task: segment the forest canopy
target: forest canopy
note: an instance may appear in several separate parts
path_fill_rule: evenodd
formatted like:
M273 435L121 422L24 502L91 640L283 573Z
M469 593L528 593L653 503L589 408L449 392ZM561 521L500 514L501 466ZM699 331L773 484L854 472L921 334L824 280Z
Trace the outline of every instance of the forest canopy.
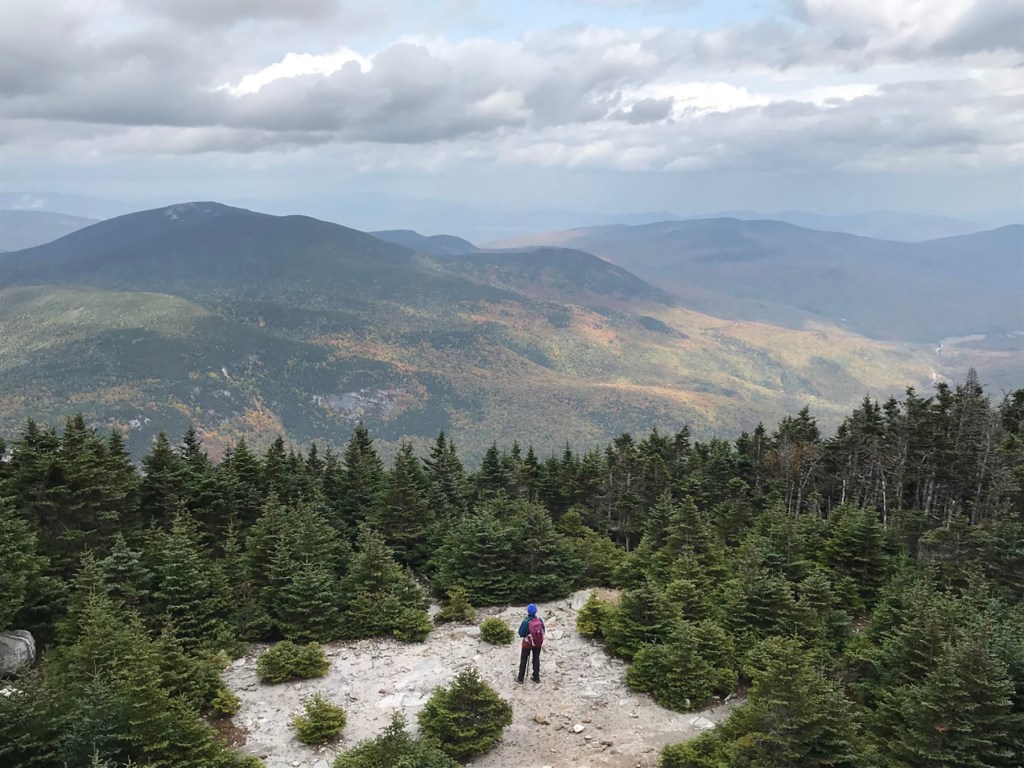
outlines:
M731 440L692 441L688 431L619 436L602 448L539 458L526 441L490 448L471 471L443 431L423 458L406 443L386 465L362 424L342 448L289 446L281 437L260 453L241 440L214 464L192 428L177 443L162 433L135 467L120 435L91 428L80 414L56 429L30 421L0 446L0 630L29 629L45 651L40 665L10 682L0 701L0 765L248 766L256 759L230 750L209 724L227 696L217 668L251 641L289 641L301 646L380 635L416 643L428 634L427 599L457 593L476 606L552 599L591 585L621 589L618 604L589 602L580 627L630 664L627 682L671 709L688 710L739 691L748 697L719 728L693 741L664 749L664 768L739 766L1020 766L1024 754L1024 389L993 399L971 374L965 382L878 403L866 397L831 436L823 436L809 408Z

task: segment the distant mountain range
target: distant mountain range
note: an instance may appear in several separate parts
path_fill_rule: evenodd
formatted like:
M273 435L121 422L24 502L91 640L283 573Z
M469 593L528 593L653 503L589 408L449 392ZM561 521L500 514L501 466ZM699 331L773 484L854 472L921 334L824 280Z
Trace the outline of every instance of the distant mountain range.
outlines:
M10 251L23 249L47 243L97 222L96 220L64 214L39 211L13 210L0 210L0 251Z
M970 233L1021 220L1019 210L1009 206L1006 211L979 218L879 211L838 214L825 214L796 210L771 211L733 210L703 212L658 210L602 212L552 207L521 208L377 194L369 195L362 191L305 199L235 199L230 204L279 216L300 212L327 221L336 222L400 238L410 230L451 233L480 244L542 231L554 231L589 226L650 224L664 221L721 218L785 221L806 228L849 233L881 239L912 242ZM139 210L159 208L175 201L158 199L123 201L60 193L34 191L25 193L0 193L0 208L68 214L91 219L107 219ZM399 225L407 229L393 229Z
M601 256L674 294L685 305L718 317L763 322L799 328L810 322L830 322L877 339L935 342L946 337L976 334L1006 334L1024 330L1024 226L1014 225L990 231L916 244L879 240L840 233L811 230L776 221L747 221L727 218L685 221L669 221L639 226L604 226L540 234L508 241L506 247L545 245L576 248Z
M539 451L556 450L568 439L584 447L623 431L691 426L698 435L735 433L810 404L826 424L833 423L865 392L882 395L931 381L934 352L870 340L828 324L800 330L719 318L693 311L665 289L597 256L564 246L458 253L472 245L454 238L422 238L412 233L369 234L303 216L275 217L213 203L189 203L123 216L94 224L48 244L0 256L0 431L9 434L27 415L49 421L81 409L93 423L125 427L135 450L143 449L159 427L178 434L194 420L213 449L242 434L261 444L279 431L297 441L343 441L358 418L388 444L406 436L423 443L445 428L474 457L492 441L533 440ZM413 249L379 238L401 239Z
M802 211L781 211L768 213L743 210L739 211L724 211L709 215L670 218L704 219L709 218L734 218L744 220L770 220L788 223L809 229L851 234L880 239L907 242L918 242L938 238L973 233L985 228L975 222L950 217L882 211L848 214L829 215Z

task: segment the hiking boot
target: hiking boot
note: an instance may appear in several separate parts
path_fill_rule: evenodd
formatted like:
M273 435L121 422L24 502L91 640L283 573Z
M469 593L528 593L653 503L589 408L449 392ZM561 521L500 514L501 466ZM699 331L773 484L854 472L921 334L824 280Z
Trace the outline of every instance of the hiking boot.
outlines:
M540 678L536 676L532 677L531 678L532 682L536 683L540 683Z
M524 683L524 679L522 678L516 678L516 682L519 684L523 684Z

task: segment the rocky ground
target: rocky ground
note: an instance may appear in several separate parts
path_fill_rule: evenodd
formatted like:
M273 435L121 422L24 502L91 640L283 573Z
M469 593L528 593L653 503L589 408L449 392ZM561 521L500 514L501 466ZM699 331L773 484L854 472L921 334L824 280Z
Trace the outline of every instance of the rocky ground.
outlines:
M451 623L435 629L424 644L403 644L388 639L332 644L325 648L332 665L324 678L272 686L258 683L254 660L266 647L255 647L224 672L225 683L241 697L243 705L233 722L245 735L244 750L263 756L269 768L329 768L335 754L381 731L396 709L404 712L411 727L433 688L450 682L457 671L470 663L514 708L514 720L496 749L469 764L483 768L630 768L655 766L661 745L686 740L712 727L729 713L727 704L696 713L680 714L658 707L650 697L629 690L625 683L625 664L605 654L599 645L580 636L575 629L575 613L588 595L584 590L567 599L539 605L549 633L542 654L541 684L515 682L519 653L518 641L506 647L495 647L480 641L477 626ZM290 717L301 709L303 698L317 692L347 708L348 723L338 744L320 748L306 746L295 740L289 727ZM481 611L478 619L497 614L515 630L523 614L521 607Z

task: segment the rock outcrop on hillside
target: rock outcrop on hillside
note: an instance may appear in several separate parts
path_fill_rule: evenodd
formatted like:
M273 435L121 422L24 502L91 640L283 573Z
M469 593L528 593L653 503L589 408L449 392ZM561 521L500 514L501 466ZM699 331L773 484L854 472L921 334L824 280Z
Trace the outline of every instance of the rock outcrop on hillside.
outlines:
M372 640L328 645L326 651L332 665L324 678L274 686L261 685L256 678L255 659L264 648L254 648L252 654L236 661L224 674L225 682L242 698L242 708L233 721L248 734L244 749L264 757L268 768L329 768L336 754L381 731L397 709L404 712L411 727L434 687L449 683L460 669L471 664L514 707L513 723L496 749L470 764L498 768L588 767L623 768L654 766L662 745L682 741L714 726L729 713L724 704L698 713L681 714L661 708L648 696L631 691L625 684L625 663L608 656L599 645L580 636L575 630L575 614L587 596L586 590L567 599L539 605L549 630L542 657L541 684L515 682L519 653L518 641L499 648L480 641L478 626L451 623L435 629L424 644L404 644L391 640ZM322 748L307 747L296 741L288 725L291 716L300 710L303 698L318 692L347 709L349 722L338 744ZM479 620L495 614L516 629L523 614L521 606L479 611Z
M0 633L0 678L6 678L15 676L21 668L30 666L34 663L36 656L36 647L34 638L30 632L23 630L15 630L8 633Z

